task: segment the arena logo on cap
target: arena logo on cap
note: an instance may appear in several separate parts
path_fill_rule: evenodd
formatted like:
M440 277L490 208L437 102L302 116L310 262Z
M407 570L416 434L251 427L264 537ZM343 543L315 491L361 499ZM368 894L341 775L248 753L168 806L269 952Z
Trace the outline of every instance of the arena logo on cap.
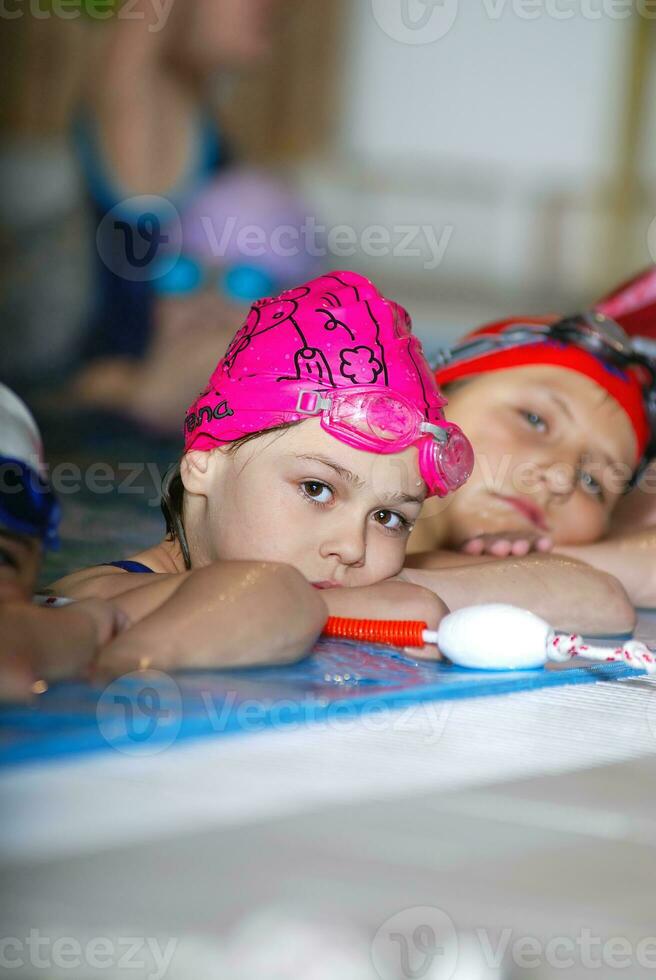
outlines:
M234 415L234 411L230 408L226 399L222 399L213 409L210 405L205 405L199 408L197 412L191 411L185 418L185 429L190 433L205 422L209 423L214 419L218 421L224 418L229 417ZM221 393L215 392L218 396Z
M393 40L407 45L424 45L434 43L447 35L457 20L460 0L372 0L373 15L380 28Z

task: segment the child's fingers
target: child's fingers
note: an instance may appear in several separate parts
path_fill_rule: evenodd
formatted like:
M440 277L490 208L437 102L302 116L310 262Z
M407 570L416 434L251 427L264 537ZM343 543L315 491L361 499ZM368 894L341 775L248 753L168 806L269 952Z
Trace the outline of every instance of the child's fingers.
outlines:
M461 551L472 556L490 555L497 558L516 557L524 557L532 551L547 552L553 548L553 540L547 535L536 537L516 532L509 532L503 535L493 534L485 534L468 541L461 547Z
M85 613L90 619L93 625L97 646L101 648L126 629L129 624L129 620L126 614L113 603L105 600L92 598L83 600L76 604L75 609L76 613Z
M512 555L518 557L523 557L527 555L531 549L531 542L524 539L515 541L512 545Z
M474 556L478 556L482 554L485 548L485 543L482 537L470 539L462 546L461 551Z
M499 539L489 544L486 552L496 557L503 558L507 557L511 554L514 543L506 539Z

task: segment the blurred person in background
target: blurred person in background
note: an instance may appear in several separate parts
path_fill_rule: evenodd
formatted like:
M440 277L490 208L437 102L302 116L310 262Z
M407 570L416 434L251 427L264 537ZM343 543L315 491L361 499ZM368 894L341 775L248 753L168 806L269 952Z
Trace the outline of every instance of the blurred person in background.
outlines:
M292 0L161 0L138 0L122 13L122 0L117 0L108 19L107 4L80 0L80 9L89 15L75 20L56 16L35 18L28 11L4 33L13 42L3 62L6 77L3 127L9 138L0 160L0 210L3 269L2 311L6 325L2 354L2 375L26 384L63 373L83 346L87 357L144 357L153 344L165 344L170 332L166 308L158 308L154 279L171 225L201 187L228 165L231 154L216 119L216 79L254 68L269 58L274 47L278 17ZM203 315L219 324L226 311L220 290L214 290L214 305L204 302ZM103 374L97 369L79 380L82 399L95 385L103 386Z
M223 73L245 70L271 54L274 41L274 15L283 0L197 0L156 5L149 0L140 0L122 17L120 4L112 21L101 27L102 41L93 70L93 81L78 112L75 128L75 141L93 211L98 255L96 263L97 287L90 354L142 356L146 351L153 324L154 278L167 235L165 228L198 189L229 163L230 152L212 109L211 83Z
M33 18L24 11L23 16L5 23L0 38L0 260L0 378L22 388L58 374L67 367L82 343L89 315L92 272L92 233L86 219L83 190L67 133L84 74L82 53L87 31L81 22Z
M206 380L207 363L219 360L252 302L264 296L275 295L297 282L310 278L319 269L316 251L304 238L304 225L311 213L294 189L279 178L254 168L231 166L202 186L165 230L167 240L153 264L150 286L153 329L145 358L131 356L124 352L97 358L79 377L73 391L78 402L130 417L153 434L178 434L180 418Z

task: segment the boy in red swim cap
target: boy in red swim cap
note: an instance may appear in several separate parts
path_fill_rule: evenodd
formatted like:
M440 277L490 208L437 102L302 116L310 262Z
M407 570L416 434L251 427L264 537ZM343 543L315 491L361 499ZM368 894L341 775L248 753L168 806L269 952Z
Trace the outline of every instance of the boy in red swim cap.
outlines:
M649 571L656 566L656 535L646 531L638 541L610 544L611 521L628 488L643 474L656 449L656 361L650 354L656 343L630 337L616 320L601 312L602 304L586 315L561 319L554 317L513 318L479 328L442 356L435 375L449 398L448 415L469 433L476 451L477 465L472 478L445 512L421 524L411 549L422 551L443 547L463 551L471 556L518 557L551 550L586 561L620 578L634 604L656 603L656 583ZM635 301L630 315L637 315Z

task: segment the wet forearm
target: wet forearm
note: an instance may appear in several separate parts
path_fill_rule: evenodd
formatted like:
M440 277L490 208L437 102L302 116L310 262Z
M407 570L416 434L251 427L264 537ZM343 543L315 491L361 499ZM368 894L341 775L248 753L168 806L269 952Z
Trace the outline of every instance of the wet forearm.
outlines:
M248 562L218 563L193 571L154 612L144 617L103 651L100 663L103 672L117 673L145 665L165 670L191 668L234 667L295 661L308 652L321 631L328 614L321 595L294 569L282 565Z
M467 564L441 566L437 556L415 556L414 563L417 567L404 569L404 576L421 585L435 590L452 610L470 605L495 602L507 603L526 608L550 622L554 627L567 631L595 634L627 632L631 630L635 622L634 610L621 584L612 576L564 555L531 555L524 558L496 560L470 558Z
M656 527L609 539L589 545L571 546L558 546L557 552L587 563L595 568L612 575L620 581L634 606L648 608L656 608Z

